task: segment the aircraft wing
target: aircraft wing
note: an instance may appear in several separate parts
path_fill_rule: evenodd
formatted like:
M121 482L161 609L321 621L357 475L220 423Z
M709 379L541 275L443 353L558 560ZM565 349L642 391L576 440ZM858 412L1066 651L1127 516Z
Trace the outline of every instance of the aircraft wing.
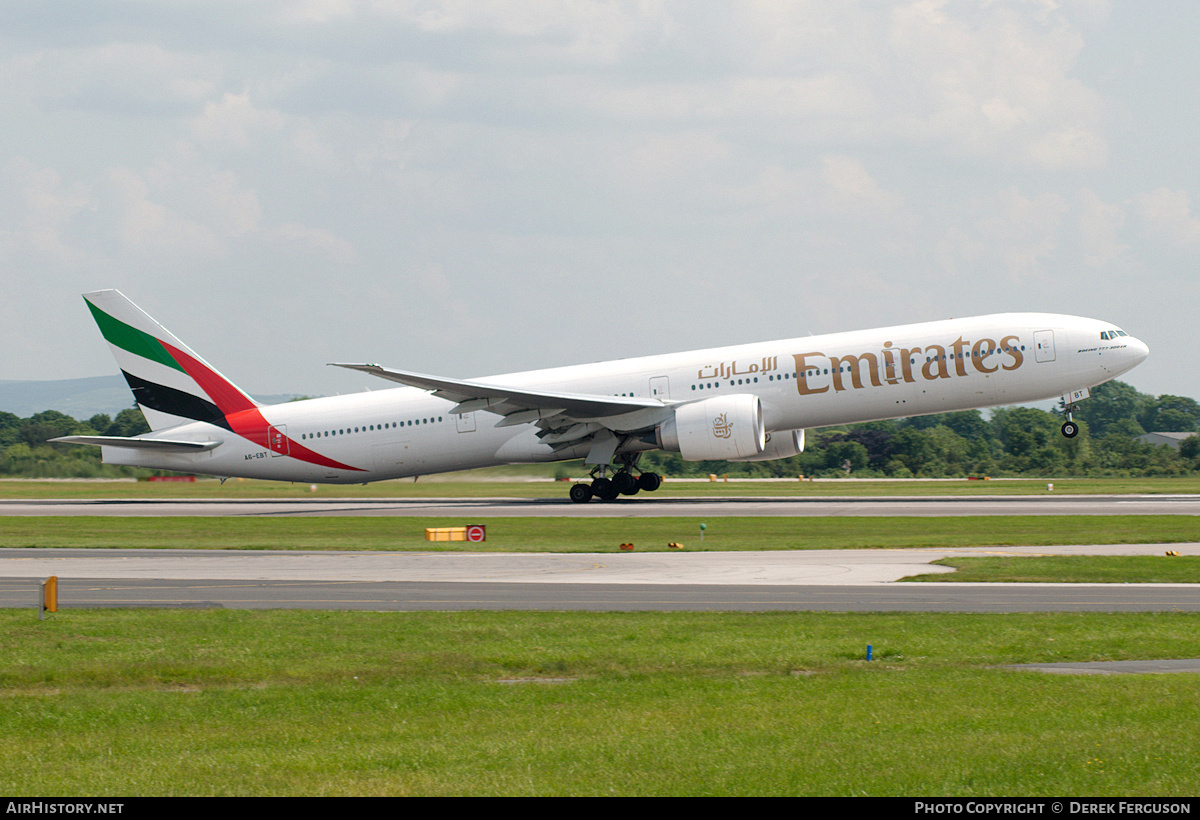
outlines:
M595 444L597 457L603 457L605 462L617 445L617 436L647 430L662 422L672 405L657 399L565 393L526 389L477 381L459 380L385 368L374 364L340 364L333 365L363 372L406 385L430 391L437 397L457 402L451 413L462 414L483 410L503 416L496 427L536 422L543 442L557 449L568 447L590 438Z
M503 415L520 410L554 410L561 414L576 418L601 418L621 415L645 409L658 409L668 406L660 400L642 397L623 397L538 391L474 381L452 379L413 372L389 369L376 364L355 364L336 363L332 365L363 372L406 385L430 391L436 396L460 403L452 412L456 414L485 409Z
M168 452L198 452L214 449L222 442L216 441L205 442L108 436L71 435L49 439L49 441L104 446L113 446L163 451Z

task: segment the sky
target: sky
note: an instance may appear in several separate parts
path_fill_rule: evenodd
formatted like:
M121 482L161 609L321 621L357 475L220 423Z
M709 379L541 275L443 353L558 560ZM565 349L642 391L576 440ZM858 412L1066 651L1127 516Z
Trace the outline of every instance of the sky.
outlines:
M908 0L893 2L490 0L202 0L0 0L0 379L60 379L117 373L79 294L116 287L251 394L330 395L392 385L326 363L363 362L460 378L656 353L996 312L1043 311L1101 318L1148 342L1152 356L1123 379L1144 393L1200 397L1200 370L1191 362L1200 296L1200 3L1085 0Z

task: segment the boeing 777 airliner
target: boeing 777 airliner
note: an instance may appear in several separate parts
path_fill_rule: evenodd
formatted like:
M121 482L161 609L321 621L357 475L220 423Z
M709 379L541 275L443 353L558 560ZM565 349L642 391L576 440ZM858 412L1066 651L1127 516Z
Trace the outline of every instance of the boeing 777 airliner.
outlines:
M758 461L800 454L808 428L1062 398L1068 411L1062 434L1077 435L1070 411L1095 386L1125 373L1148 357L1148 346L1108 322L1070 316L1032 313L1003 314L815 336L462 380L391 369L374 364L338 364L404 385L400 388L263 406L241 391L117 290L85 294L86 301L153 432L139 437L69 436L54 440L101 446L105 463L207 474L304 482L359 483L505 464L584 459L593 480L572 485L572 501L606 500L659 488L661 477L636 468L641 453L656 449L678 452L686 460Z

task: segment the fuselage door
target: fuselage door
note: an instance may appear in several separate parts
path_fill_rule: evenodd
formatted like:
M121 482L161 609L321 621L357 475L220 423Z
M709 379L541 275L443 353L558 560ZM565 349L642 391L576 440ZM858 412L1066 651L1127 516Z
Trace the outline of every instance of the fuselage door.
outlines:
M1043 330L1034 332L1035 354L1036 362L1051 362L1055 361L1055 353L1054 336L1052 330Z
M475 432L476 428L475 417L474 411L469 413L461 414L455 416L456 420L457 430L460 433Z
M664 376L652 377L650 380L650 397L665 401L669 399L669 386L668 377Z
M268 445L273 457L285 456L289 455L288 440L286 436L286 425L268 426Z

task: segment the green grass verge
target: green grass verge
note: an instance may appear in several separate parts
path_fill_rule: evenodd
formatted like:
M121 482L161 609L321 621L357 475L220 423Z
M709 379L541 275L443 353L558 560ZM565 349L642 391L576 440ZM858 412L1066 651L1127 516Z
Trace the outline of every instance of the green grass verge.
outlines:
M931 563L956 568L956 572L915 576L901 579L905 581L1059 583L1200 583L1200 556L1164 556L1074 556L960 557L938 560Z
M621 543L632 542L639 551L665 551L669 542L683 543L689 550L752 550L887 548L1200 542L1200 517L1165 515L1147 516L858 517L602 518L497 518L462 521L417 517L54 517L0 517L0 547L73 548L189 548L214 549L472 551L513 552L617 552ZM481 544L424 541L425 527L462 525L468 523L486 523L488 540ZM704 542L699 541L701 522L707 523Z
M1193 614L1013 614L1009 615L737 613L346 613L76 610L40 623L32 612L0 611L0 793L16 796L257 795L1193 795L1200 775L1200 746L1195 742L1200 686L1199 675L1055 676L993 668L996 664L1187 657L1197 654L1200 623ZM861 660L869 642L877 661Z
M308 484L233 479L222 484L214 479L201 479L193 483L89 480L0 480L0 499L69 498L332 498L491 497L564 498L571 484L513 468L498 468L457 474L380 482L364 485L318 485L314 492ZM768 497L1045 495L1050 482L1055 494L1200 494L1200 478L1179 478L1113 478L1091 479L1061 478L975 481L964 479L934 480L881 480L749 481L733 479L726 481L684 481L667 479L655 497Z

